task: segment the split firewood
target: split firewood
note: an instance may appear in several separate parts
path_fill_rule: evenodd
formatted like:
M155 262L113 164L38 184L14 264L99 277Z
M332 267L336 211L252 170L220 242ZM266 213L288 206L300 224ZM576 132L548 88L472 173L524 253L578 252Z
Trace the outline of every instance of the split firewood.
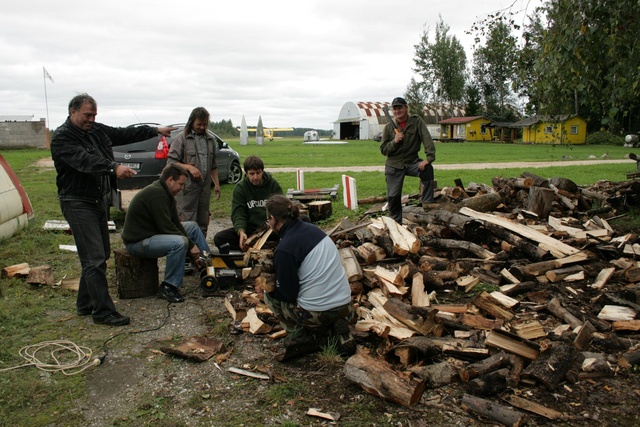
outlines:
M410 407L416 404L420 399L424 391L425 385L424 381L416 381L408 377L402 376L397 373L387 364L379 359L371 357L363 352L358 352L346 361L343 370L346 378L352 381L358 385L364 390L369 393L404 406Z
M622 331L640 331L640 320L620 320L612 322L612 329L615 331L621 330Z
M473 301L474 305L488 313L492 316L497 319L510 320L514 317L514 313L507 308L503 307L500 301L496 299L486 292L481 292Z
M589 347L593 335L596 331L595 327L587 320L580 328L579 332L578 332L573 344L575 348L581 351L586 351Z
M362 279L363 275L362 270L353 250L351 247L346 247L339 250L339 254L341 259L342 264L344 268L346 276L349 282L357 281Z
M613 275L615 271L615 267L606 268L602 269L598 275L595 280L590 286L595 289L602 289L606 285L608 281Z
M254 266L259 265L263 267L263 271L270 273L274 272L273 263L273 250L267 249L250 249L245 253L243 261L245 266Z
M378 261L380 261L386 258L386 253L381 247L377 246L370 242L366 242L356 248L358 252L366 264L372 264Z
M354 326L355 331L360 332L371 332L384 339L388 338L391 331L391 326L385 323L374 320L358 320Z
M634 310L628 307L611 305L605 305L601 310L597 317L601 319L612 321L630 321L634 319L638 313Z
M254 285L259 288L266 292L272 292L276 289L275 280L275 274L267 273L262 273L257 277L255 278Z
M249 332L255 335L261 334L265 334L269 333L273 328L258 318L255 308L252 308L247 311L247 315L242 322L244 330L244 324L248 325Z
M553 420L565 418L565 416L561 413L552 409L531 401L515 395L508 395L503 398L506 402L515 407L544 417L548 419Z
M485 345L503 350L509 353L512 353L526 358L534 361L540 353L538 346L531 342L519 339L515 339L513 335L509 334L504 331L492 330L487 335L485 341Z
M380 279L386 280L388 282L398 287L404 286L405 282L404 283L404 278L400 275L398 271L393 271L379 265L374 269L374 274Z
M396 298L389 298L383 305L384 310L401 323L407 327L426 336L432 333L436 324L436 320L435 316L438 310L431 309L427 309L424 316L414 314L412 306L405 303Z
M394 244L396 254L401 255L406 255L409 253L417 253L421 246L420 240L414 235L389 217L382 217L383 222L387 228L390 236Z
M253 235L248 237L244 244L246 250L252 249L255 250L261 250L265 243L266 243L272 232L271 228L266 228L266 229Z
M11 277L20 276L24 277L28 276L30 268L28 263L22 263L2 268L1 277Z
M231 315L232 319L235 321L242 321L246 317L247 311L242 300L233 294L225 295L224 305L225 307Z
M474 412L499 423L505 426L514 427L518 427L524 422L524 415L519 412L491 401L465 393L462 398L461 401L462 406L468 411Z
M580 250L561 242L535 230L530 227L520 224L514 222L504 218L489 214L478 212L468 208L463 208L458 211L462 214L478 219L486 221L503 227L539 243L543 243L554 250L558 254L557 258L578 253L580 252Z
M547 333L544 329L543 325L537 320L527 320L519 322L512 322L511 325L517 335L524 339L529 340L540 338L547 336Z
M567 279L568 277L584 271L583 267L579 265L573 265L575 266L570 266L552 270L546 271L545 275L552 283L556 283L563 280Z
M502 327L504 323L504 319L488 319L484 317L479 315L474 315L465 313L460 316L458 320L460 324L468 326L476 329L487 330L491 330Z
M417 273L413 274L411 289L411 305L419 307L426 307L430 306L430 299L429 294L425 292L424 283L424 279L422 273Z

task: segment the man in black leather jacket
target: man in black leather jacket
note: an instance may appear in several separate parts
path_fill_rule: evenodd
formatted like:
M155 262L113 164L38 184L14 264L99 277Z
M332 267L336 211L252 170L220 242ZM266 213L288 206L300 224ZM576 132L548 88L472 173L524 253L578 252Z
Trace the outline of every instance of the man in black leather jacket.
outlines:
M127 128L115 128L95 122L97 102L86 93L75 96L69 103L69 115L65 123L56 130L51 143L51 151L57 174L56 181L61 210L70 227L73 234L82 268L76 307L79 316L92 315L94 323L118 326L129 324L130 318L118 313L108 291L106 272L106 262L110 255L110 245L107 221L111 191L116 188L116 178L128 178L135 174L134 170L114 162L112 146L126 144L146 139L158 134L167 136L176 128L143 126Z

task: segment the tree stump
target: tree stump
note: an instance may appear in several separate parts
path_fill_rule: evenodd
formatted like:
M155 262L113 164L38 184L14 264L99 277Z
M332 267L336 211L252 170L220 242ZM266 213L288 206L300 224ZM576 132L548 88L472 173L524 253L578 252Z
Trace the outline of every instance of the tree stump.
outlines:
M314 223L318 221L327 219L331 217L332 213L332 205L331 201L327 200L321 200L319 201L315 201L308 203L308 209L310 220Z
M143 297L157 295L159 284L157 258L142 258L134 256L128 253L125 248L114 250L114 254L116 278L116 286L119 297L123 299Z

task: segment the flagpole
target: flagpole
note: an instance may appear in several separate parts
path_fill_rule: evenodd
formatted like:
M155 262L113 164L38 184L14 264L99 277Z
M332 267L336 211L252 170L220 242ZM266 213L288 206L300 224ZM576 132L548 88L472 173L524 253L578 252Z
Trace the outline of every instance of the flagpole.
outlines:
M47 95L46 80L46 71L43 65L43 81L44 85L45 101L46 106L47 122L47 128L49 128L50 124L49 118L48 101Z

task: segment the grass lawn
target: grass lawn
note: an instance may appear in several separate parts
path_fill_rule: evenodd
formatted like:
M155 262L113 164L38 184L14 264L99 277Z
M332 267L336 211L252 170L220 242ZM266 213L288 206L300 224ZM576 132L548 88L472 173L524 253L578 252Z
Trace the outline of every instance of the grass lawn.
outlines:
M111 333L108 329L91 330L67 327L63 320L75 302L75 292L41 287L25 287L24 278L2 278L0 285L0 369L24 363L15 353L23 346L47 340L63 338L98 349ZM24 262L33 266L52 265L57 280L64 276L77 278L79 269L77 255L57 249L60 244L73 245L73 237L65 233L45 231L41 228L47 219L62 219L56 195L55 170L36 166L37 160L51 157L48 150L4 150L2 154L16 172L33 205L36 217L25 230L0 243L0 268ZM32 367L0 373L0 426L82 425L82 415L77 402L86 398L85 374L66 377L54 374L44 374ZM240 146L238 140L229 141L232 147L238 150L243 158L251 154L261 155L268 168L283 167L383 165L384 157L378 152L378 144L372 141L351 141L345 145L304 145L300 140L282 139L257 147L253 141L248 146ZM438 164L492 162L557 161L566 156L582 160L591 155L599 157L606 151L611 159L621 159L631 150L621 147L604 146L564 147L466 143L460 144L437 144ZM598 180L625 181L627 173L635 172L636 164L631 162L623 164L558 167L527 170L544 177L562 176L582 185L591 184ZM499 169L435 171L439 187L453 185L453 179L460 178L466 186L472 182L491 184L494 176L515 177L528 169L504 167ZM358 197L385 195L384 175L379 172L352 172L351 176L357 179ZM341 172L319 172L305 174L306 187L329 187L341 182ZM232 186L223 184L221 200L211 202L213 218L229 218ZM369 206L362 206L356 211L347 211L342 204L342 193L333 205L333 217L321 226L326 228L346 215L356 221ZM295 188L295 173L275 173L275 177L284 189ZM410 177L405 183L405 193L418 193L418 180ZM122 227L123 213L111 210L118 229ZM123 244L114 236L112 240L113 249ZM113 274L112 259L108 270Z

